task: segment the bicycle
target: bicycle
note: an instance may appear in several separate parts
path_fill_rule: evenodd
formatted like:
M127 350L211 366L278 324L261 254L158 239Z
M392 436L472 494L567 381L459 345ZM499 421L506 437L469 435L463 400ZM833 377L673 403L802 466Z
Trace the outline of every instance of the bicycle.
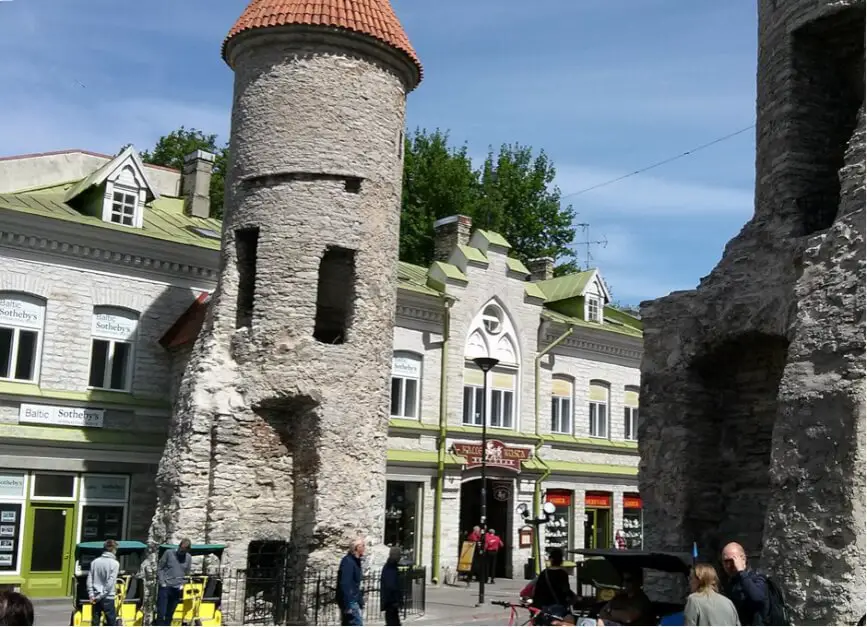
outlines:
M540 617L547 618L550 624L555 626L560 625L571 625L566 618L548 613L541 609L525 603L514 603L503 601L491 601L492 605L499 606L510 609L509 627L514 627L518 625L537 625L536 620ZM530 615L526 622L521 623L516 622L518 619L519 609L527 610Z

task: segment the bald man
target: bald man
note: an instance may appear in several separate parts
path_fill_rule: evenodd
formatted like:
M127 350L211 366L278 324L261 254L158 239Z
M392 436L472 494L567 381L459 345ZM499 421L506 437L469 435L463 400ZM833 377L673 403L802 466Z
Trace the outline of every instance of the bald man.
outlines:
M722 553L722 560L723 568L728 576L728 583L726 589L726 594L736 607L741 625L763 625L769 612L769 604L767 584L764 577L748 567L746 555L742 546L735 541L724 546Z
M357 538L350 543L349 551L341 560L338 571L337 603L341 613L341 625L363 626L364 595L362 589L362 565L361 561L366 551L366 546L363 538Z

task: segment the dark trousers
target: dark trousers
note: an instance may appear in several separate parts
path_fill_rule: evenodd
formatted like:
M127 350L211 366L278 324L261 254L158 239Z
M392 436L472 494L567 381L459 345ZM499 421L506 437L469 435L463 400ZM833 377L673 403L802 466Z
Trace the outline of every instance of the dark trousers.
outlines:
M385 610L385 626L401 626L400 615L400 611L399 607L390 607Z
M487 578L492 584L495 578L496 567L497 551L486 551L485 556L485 570Z
M172 619L175 611L182 597L182 590L178 588L163 586L159 588L157 598L157 619L153 625L171 625Z
M94 602L92 609L92 625L100 625L103 614L105 615L105 625L116 625L117 621L115 603L115 599L113 598L104 598Z

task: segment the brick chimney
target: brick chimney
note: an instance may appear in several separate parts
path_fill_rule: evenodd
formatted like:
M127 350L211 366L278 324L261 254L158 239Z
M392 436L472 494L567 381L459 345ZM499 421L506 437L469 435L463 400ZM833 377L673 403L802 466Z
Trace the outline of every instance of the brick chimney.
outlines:
M554 259L550 257L543 257L529 260L528 264L528 268L530 271L530 281L536 281L547 280L553 278L554 274Z
M182 176L182 195L184 199L184 211L187 215L200 218L208 218L210 214L210 184L215 158L214 154L202 150L198 150L184 157Z
M434 222L435 241L434 260L439 261L447 262L453 251L458 245L467 245L469 241L472 227L472 220L468 216L460 215L456 215L440 219Z

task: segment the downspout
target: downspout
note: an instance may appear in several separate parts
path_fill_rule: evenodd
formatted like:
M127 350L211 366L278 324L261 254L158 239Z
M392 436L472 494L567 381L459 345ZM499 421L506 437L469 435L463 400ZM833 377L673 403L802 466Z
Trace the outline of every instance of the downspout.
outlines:
M448 352L450 329L450 308L454 301L453 297L445 295L443 299L443 321L440 384L440 395L439 430L437 448L437 472L435 489L432 570L432 582L438 585L440 576L441 560L442 501L444 482L447 432L447 428Z
M535 356L535 435L537 441L534 452L535 458L545 470L535 482L533 506L533 519L538 520L541 514L541 500L542 484L551 474L550 468L540 456L540 449L546 443L540 432L541 409L540 384L541 361L544 356L573 333L574 327L570 326L565 332ZM535 574L540 575L542 568L541 544L539 537L540 529L537 525L533 538L533 553L535 560Z

